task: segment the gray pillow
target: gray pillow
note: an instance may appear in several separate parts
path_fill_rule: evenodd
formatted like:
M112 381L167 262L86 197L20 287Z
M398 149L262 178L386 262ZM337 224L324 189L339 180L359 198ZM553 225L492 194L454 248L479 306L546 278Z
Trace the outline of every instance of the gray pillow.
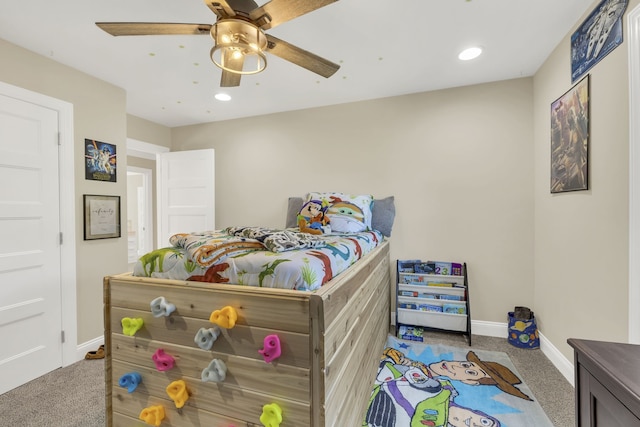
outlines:
M372 212L372 228L378 230L386 237L390 237L395 217L395 211L394 196L390 196L383 199L375 199L374 202ZM304 203L304 199L300 197L290 197L289 196L285 228L297 227L297 215Z
M299 197L289 197L288 202L287 214L286 219L285 228L297 227L297 216L302 208L304 202L303 198Z
M374 202L372 210L372 228L381 232L384 236L389 237L391 236L392 229L395 217L395 211L394 196L390 196L383 199L374 199Z

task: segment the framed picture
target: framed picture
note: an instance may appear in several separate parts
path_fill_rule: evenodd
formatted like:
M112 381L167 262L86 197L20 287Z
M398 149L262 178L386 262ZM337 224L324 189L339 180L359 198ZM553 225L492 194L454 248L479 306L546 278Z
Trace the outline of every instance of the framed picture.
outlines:
M589 131L589 74L567 92L551 104L551 180L550 187L551 193L556 193L588 189L588 153Z
M90 195L84 195L84 240L89 240L113 238L117 238L121 237L120 202L120 196Z
M628 0L602 0L572 35L571 40L571 80L573 84L603 58L621 44L623 39L622 17L627 7Z
M116 145L89 139L85 139L85 179L109 182L116 182L117 176L117 166Z

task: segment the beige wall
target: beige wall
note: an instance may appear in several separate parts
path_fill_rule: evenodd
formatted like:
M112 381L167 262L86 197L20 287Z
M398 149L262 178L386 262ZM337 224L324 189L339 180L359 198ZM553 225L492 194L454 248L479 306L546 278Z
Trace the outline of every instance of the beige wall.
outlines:
M173 150L187 150L211 147L216 150L216 228L234 225L284 226L287 196L301 196L310 191L341 191L355 193L370 193L377 197L395 195L397 212L392 241L392 259L411 258L467 261L470 275L473 319L506 322L506 313L516 305L533 305L533 121L533 89L531 77L495 83L223 122L176 128L172 130Z
M287 197L315 190L334 190L396 197L397 215L392 241L392 258L423 258L466 261L469 265L472 318L477 321L506 322L506 312L518 304L534 308L543 333L572 361L572 355L565 341L570 337L627 341L628 295L628 84L626 43L591 69L590 191L549 195L549 104L570 88L569 39L568 34L535 77L300 111L171 129L126 114L126 96L123 90L0 40L0 80L74 104L77 239L78 337L79 344L102 335L102 276L126 270L126 238L86 242L82 241L82 194L112 194L125 196L126 137L183 150L213 147L216 151L216 226L248 224L283 226ZM102 183L83 180L83 138L97 139L118 145L118 183ZM639 4L640 0L630 0L629 11Z
M127 115L127 137L132 139L151 144L159 145L165 147L171 147L171 131L168 127L131 115Z
M534 191L535 213L535 308L543 332L569 360L573 360L571 349L566 343L567 338L573 337L627 342L628 338L628 248L629 135L628 108L629 100L627 44L621 45L590 70L590 117L589 190L571 193L549 194L550 126L550 104L572 87L570 73L570 35L567 35L534 77ZM627 9L627 13L639 4L640 0L631 0ZM624 28L628 30L625 15Z
M126 270L126 238L88 241L83 241L83 194L120 195L122 201L121 212L126 213L126 177L126 96L123 90L88 75L64 66L52 60L0 40L0 55L2 62L0 69L0 81L53 97L73 104L74 141L75 145L75 206L62 207L76 212L76 250L77 308L78 324L77 335L79 343L94 339L103 334L102 295L102 276ZM117 183L84 180L84 138L116 144L118 157Z

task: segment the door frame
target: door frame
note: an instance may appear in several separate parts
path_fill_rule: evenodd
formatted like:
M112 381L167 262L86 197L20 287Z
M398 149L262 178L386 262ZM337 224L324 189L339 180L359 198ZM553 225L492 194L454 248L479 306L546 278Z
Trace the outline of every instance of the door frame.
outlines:
M170 151L171 150L167 147L149 143L135 139L131 138L127 138L127 155L130 156L143 158L157 161L157 154Z
M629 261L629 289L628 326L630 343L640 343L640 310L637 309L640 304L640 6L636 6L627 16L628 30L629 94Z
M153 210L153 187L152 170L150 169L127 165L127 172L131 172L142 175L144 191L143 199L145 206L145 213L144 218L147 228L144 234L145 248L145 252L150 252L154 249L154 225L153 221L155 216Z
M155 168L156 178L150 187L149 191L153 192L153 184L155 184L156 190L155 194L156 200L156 210L153 209L153 202L150 206L150 209L152 217L152 223L155 221L153 229L159 230L158 206L159 206L158 197L160 190L160 179L158 179L158 158L161 153L170 152L170 148L163 146L146 142L131 138L127 138L127 155L155 161ZM158 230L152 237L152 248L156 250L159 245L157 241ZM157 243L153 244L154 240Z
M80 207L75 204L74 138L73 104L16 86L0 82L0 94L23 101L29 102L58 112L59 148L59 196L60 210L67 207L71 207L60 214L60 230L63 239L60 250L61 310L61 326L64 333L64 340L62 344L62 366L69 366L82 358L78 355L77 340L77 309L76 278L76 223L77 211Z

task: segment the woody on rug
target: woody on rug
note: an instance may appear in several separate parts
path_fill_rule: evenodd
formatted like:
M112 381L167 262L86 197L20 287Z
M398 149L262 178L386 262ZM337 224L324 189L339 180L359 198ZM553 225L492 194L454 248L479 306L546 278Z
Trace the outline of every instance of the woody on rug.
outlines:
M552 423L534 399L531 392L523 382L505 353L482 351L473 351L441 345L426 345L419 342L406 341L388 336L387 347L383 353L366 415L362 427L399 427L403 426L418 427L468 427L472 426L495 427L553 427Z

